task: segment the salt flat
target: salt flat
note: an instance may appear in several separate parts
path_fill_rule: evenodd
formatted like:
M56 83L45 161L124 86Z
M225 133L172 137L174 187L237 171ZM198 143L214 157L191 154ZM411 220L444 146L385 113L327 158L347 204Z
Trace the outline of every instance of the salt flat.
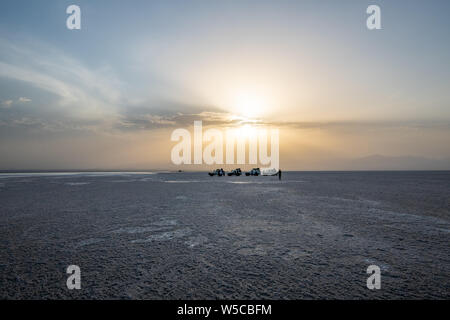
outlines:
M2 176L0 190L0 299L180 299L315 299L450 298L450 172L283 172L283 180L273 177L210 177L205 173L155 173L16 175ZM366 286L366 269L371 263L381 267L382 290L370 291ZM67 290L65 269L72 263L81 267L81 290Z

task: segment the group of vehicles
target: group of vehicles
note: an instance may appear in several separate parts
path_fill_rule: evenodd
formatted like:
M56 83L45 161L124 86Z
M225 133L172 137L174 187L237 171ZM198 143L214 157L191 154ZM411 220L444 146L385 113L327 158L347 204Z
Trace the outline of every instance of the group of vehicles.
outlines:
M247 176L251 176L270 175L276 175L278 174L278 170L274 169L264 169L263 171L259 168L254 168L244 174ZM239 168L233 170L229 172L226 172L221 168L208 173L210 177L211 176L227 176L225 175L232 176L241 176L243 173L241 169Z
M232 176L241 176L242 174L242 172L240 168L235 169L229 172L225 172L221 167L221 169L217 169L213 171L208 173L211 176L227 176L225 175ZM250 175L248 174L246 173L246 175Z

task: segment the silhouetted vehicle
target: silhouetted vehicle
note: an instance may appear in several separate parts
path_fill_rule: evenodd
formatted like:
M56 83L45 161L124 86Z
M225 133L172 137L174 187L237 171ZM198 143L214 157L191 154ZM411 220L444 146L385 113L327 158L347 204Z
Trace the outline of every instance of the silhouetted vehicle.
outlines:
M261 172L259 168L254 168L248 172L245 173L246 176L257 176L261 175Z
M261 175L266 176L274 176L278 175L278 170L274 168L263 168L261 171Z
M228 173L228 176L232 176L234 175L239 176L243 173L242 172L240 168L236 168L238 169L235 169Z
M225 171L222 169L217 169L212 172L207 173L211 176L216 176L214 175L221 176L225 176Z

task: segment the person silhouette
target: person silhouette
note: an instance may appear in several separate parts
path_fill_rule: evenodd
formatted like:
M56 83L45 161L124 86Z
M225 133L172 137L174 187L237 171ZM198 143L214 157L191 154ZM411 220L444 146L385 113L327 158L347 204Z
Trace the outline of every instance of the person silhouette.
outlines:
M281 180L281 169L279 169L278 174L279 180Z

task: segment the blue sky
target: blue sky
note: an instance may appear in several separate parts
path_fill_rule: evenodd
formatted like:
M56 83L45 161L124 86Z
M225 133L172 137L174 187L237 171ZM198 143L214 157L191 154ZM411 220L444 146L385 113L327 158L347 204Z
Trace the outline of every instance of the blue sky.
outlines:
M305 143L292 149L302 150L301 159L311 158L300 167L305 169L324 157L346 159L377 154L394 157L407 156L449 159L450 155L448 144L450 116L450 43L450 3L445 1L158 1L1 1L0 8L0 147L2 154L0 169L20 168L117 167L165 167L170 147L167 133L175 127L190 126L195 118L216 125L232 115L247 117L251 114L238 100L248 95L261 106L251 115L262 121L287 128L285 149L304 136ZM82 30L71 31L66 28L66 7L71 4L80 5L82 13ZM382 15L382 30L369 31L366 27L366 9L369 4L379 4ZM293 169L300 155L286 150L285 160ZM140 151L157 145L166 150L156 154ZM316 132L303 132L301 128L321 128ZM128 155L111 157L111 153Z

